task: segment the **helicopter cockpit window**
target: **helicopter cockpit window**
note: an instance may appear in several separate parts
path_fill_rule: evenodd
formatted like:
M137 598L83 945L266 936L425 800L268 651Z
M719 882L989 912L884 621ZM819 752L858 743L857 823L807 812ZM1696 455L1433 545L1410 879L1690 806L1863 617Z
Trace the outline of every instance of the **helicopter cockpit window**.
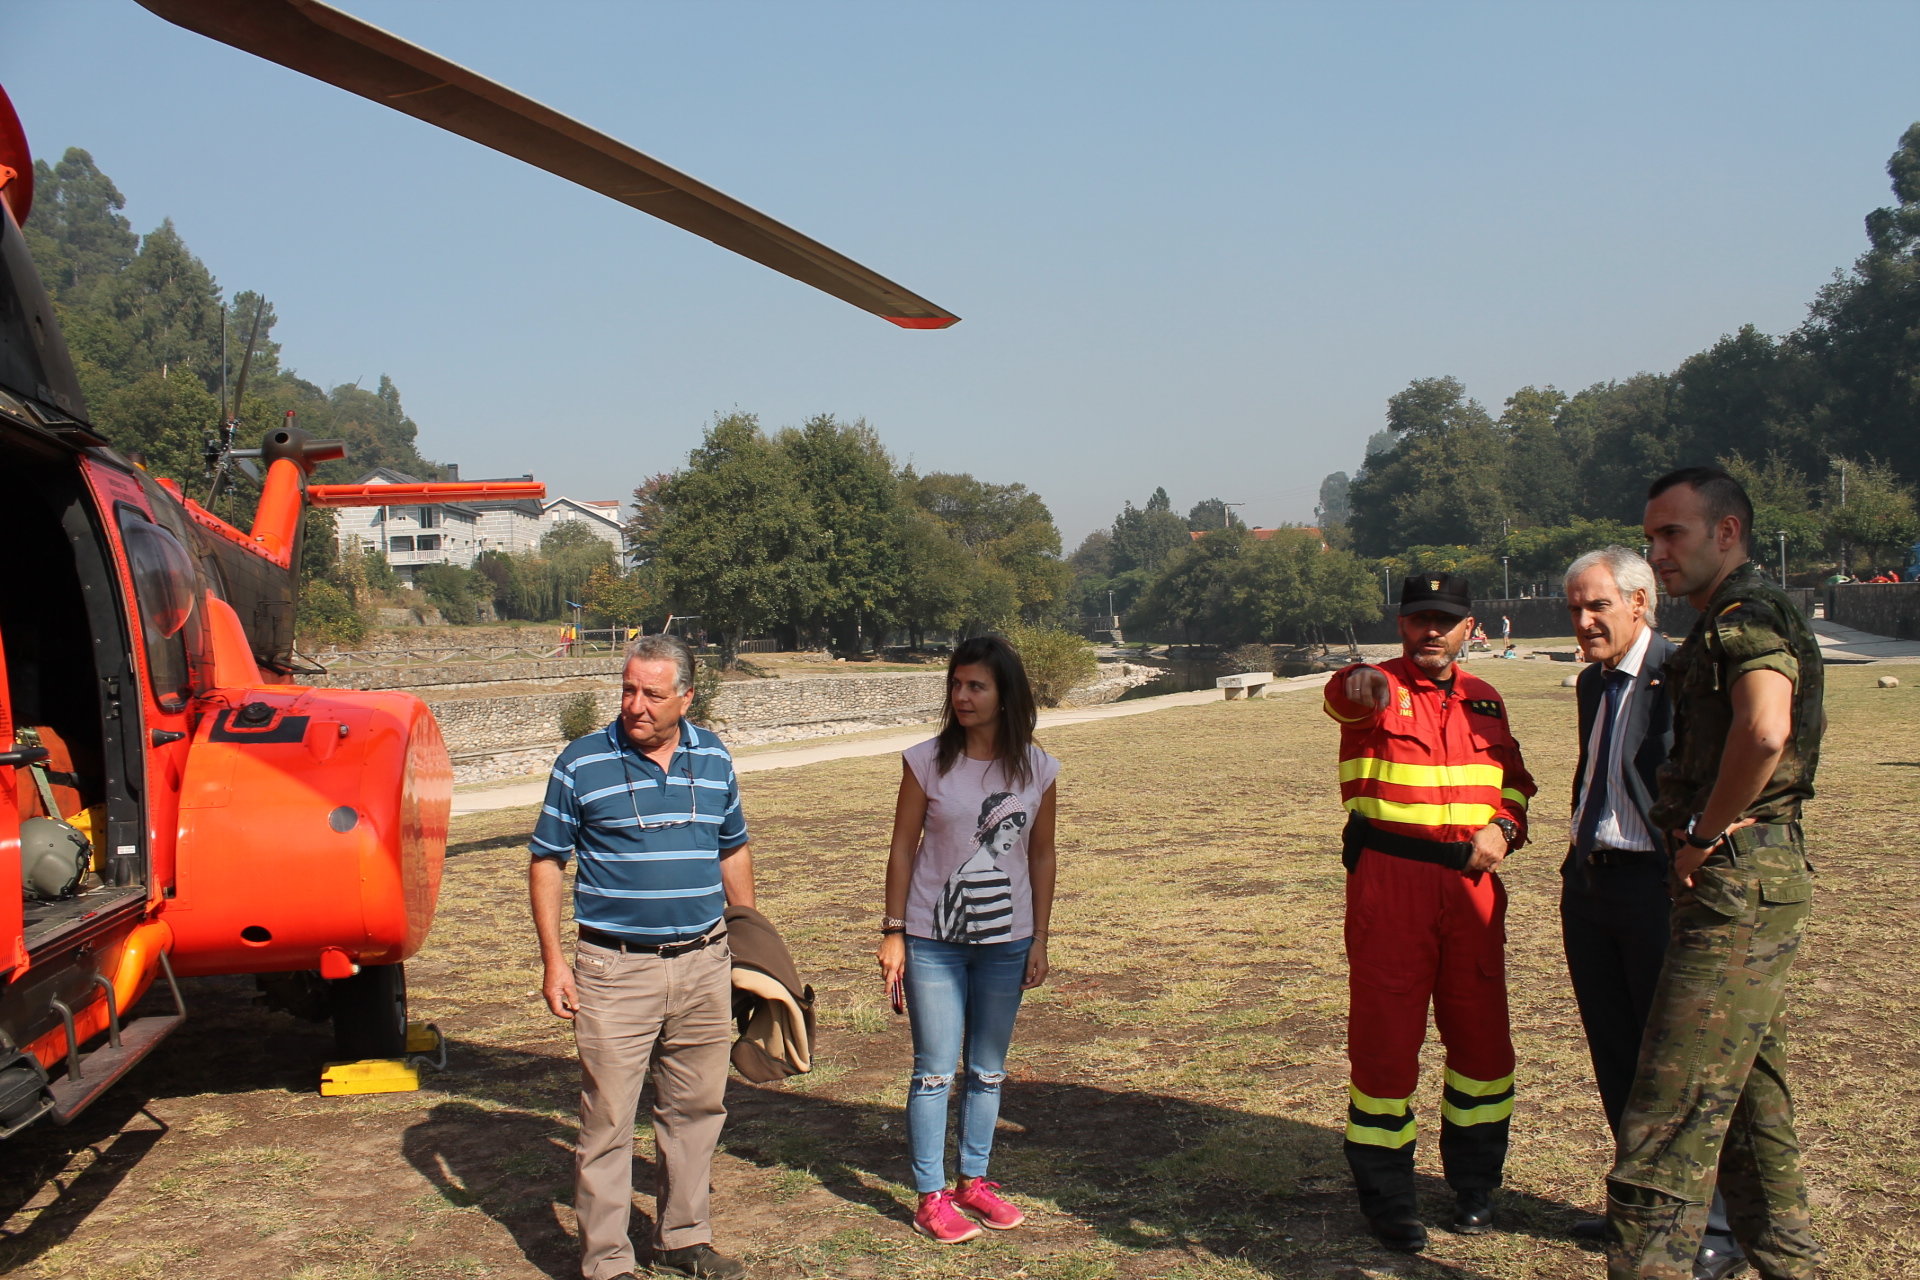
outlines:
M119 507L119 520L139 607L155 699L164 709L177 709L192 692L188 648L197 638L197 620L194 616L197 576L191 556L174 535L128 506Z

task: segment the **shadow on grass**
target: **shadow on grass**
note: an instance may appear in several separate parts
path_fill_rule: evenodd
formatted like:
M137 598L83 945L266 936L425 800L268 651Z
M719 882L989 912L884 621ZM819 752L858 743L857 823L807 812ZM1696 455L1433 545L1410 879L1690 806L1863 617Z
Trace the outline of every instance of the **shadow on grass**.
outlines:
M1372 1244L1353 1205L1337 1128L1168 1096L1054 1081L1010 1082L1006 1088L994 1169L1016 1192L1048 1201L1122 1249L1173 1256L1188 1249L1239 1260L1268 1276L1295 1276L1332 1258L1377 1267L1389 1257ZM167 1133L137 1123L151 1100L253 1093L313 1093L315 1065L332 1051L328 1028L260 1014L243 978L194 982L196 1019L69 1129L33 1129L9 1142L0 1183L0 1222L53 1195L22 1231L0 1240L0 1270L23 1267L72 1235ZM393 1157L407 1162L449 1208L476 1209L503 1227L530 1265L556 1280L577 1274L578 1245L571 1231L573 1108L579 1077L571 1054L547 1054L455 1040L447 1074L430 1078L420 1112L401 1120ZM830 1193L907 1229L911 1210L891 1186L906 1176L902 1109L747 1084L730 1083L724 1151L760 1168L803 1170ZM1558 1201L1510 1192L1501 1199L1502 1230L1560 1240L1577 1211ZM1420 1192L1428 1222L1444 1222L1452 1197L1437 1179L1423 1178ZM1473 1268L1433 1258L1399 1273L1476 1279ZM654 1183L652 1165L636 1154L635 1184L644 1197ZM653 1223L636 1208L632 1236L646 1242Z
M1379 1265L1388 1257L1367 1235L1354 1203L1342 1152L1342 1131L1288 1118L1255 1114L1167 1095L1113 1091L1081 1083L1010 1081L1005 1089L994 1171L1019 1193L1052 1202L1115 1245L1132 1250L1195 1251L1233 1258L1275 1277L1296 1277L1307 1259L1325 1263L1333 1254ZM835 1194L903 1225L912 1221L909 1206L875 1182L906 1177L902 1109L759 1088L735 1081L729 1091L730 1119L722 1144L729 1153L764 1167L804 1168ZM1500 1199L1501 1230L1561 1240L1577 1211L1567 1203L1508 1191ZM1438 1178L1421 1177L1420 1193L1428 1222L1444 1222L1451 1213L1452 1194ZM1470 1280L1482 1273L1435 1260L1438 1273Z

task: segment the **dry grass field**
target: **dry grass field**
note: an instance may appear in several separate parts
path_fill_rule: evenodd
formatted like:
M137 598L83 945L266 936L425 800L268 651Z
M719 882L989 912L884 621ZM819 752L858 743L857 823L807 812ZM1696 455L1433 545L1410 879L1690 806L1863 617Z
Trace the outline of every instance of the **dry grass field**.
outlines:
M1030 997L1017 1036L994 1173L1030 1212L1030 1226L958 1247L935 1247L910 1232L901 1119L909 1036L881 999L870 954L897 761L880 757L756 775L745 780L766 911L782 926L822 1000L822 1044L816 1072L780 1088L735 1085L716 1183L718 1242L768 1280L845 1277L1211 1280L1599 1276L1601 1261L1564 1238L1567 1224L1597 1204L1609 1149L1560 955L1556 899L1575 714L1562 663L1480 663L1502 690L1541 787L1533 847L1510 862L1510 966L1520 1086L1500 1233L1471 1239L1436 1230L1428 1254L1409 1260L1373 1248L1352 1208L1342 1156L1344 980L1332 730L1314 693L1181 709L1057 730L1046 742L1061 758L1062 885L1050 984ZM416 1094L324 1100L313 1089L325 1032L255 1008L245 980L193 983L189 1026L71 1130L38 1130L0 1149L0 1270L31 1280L397 1279L574 1276L569 1149L576 1078L566 1027L544 1014L524 897L526 811L465 819L456 830L438 924L411 972L415 1010L452 1036L450 1069ZM1821 877L1814 923L1795 976L1795 1068L1812 1193L1837 1280L1920 1276L1920 950L1914 792L1920 781L1920 689L1876 690L1874 667L1830 669L1830 730L1809 834ZM1429 1142L1420 1154L1433 1221L1448 1203ZM1421 1109L1438 1115L1437 1043Z

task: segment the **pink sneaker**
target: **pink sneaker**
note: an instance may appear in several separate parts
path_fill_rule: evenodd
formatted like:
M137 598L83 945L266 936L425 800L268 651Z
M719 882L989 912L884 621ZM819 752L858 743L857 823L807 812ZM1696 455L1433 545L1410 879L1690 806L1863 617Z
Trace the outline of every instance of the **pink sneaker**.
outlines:
M1010 1229L1023 1224L1026 1214L994 1192L1001 1184L983 1179L975 1179L953 1193L953 1204L977 1218L987 1227L998 1230Z
M939 1191L922 1194L913 1222L914 1228L922 1234L938 1242L948 1244L968 1241L980 1235L980 1228L955 1209L955 1192L949 1188Z

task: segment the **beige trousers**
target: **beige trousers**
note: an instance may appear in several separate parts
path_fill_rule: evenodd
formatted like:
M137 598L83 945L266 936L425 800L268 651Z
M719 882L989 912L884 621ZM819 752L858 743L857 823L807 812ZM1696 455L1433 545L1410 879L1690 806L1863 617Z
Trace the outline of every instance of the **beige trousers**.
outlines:
M650 1069L654 1080L653 1120L658 1167L655 1247L668 1250L711 1241L709 1206L711 1159L725 1119L724 1094L729 1060L731 987L729 947L724 941L670 958L614 950L583 942L576 949L574 972L579 1001L574 1024L582 1072L581 1129L577 1146L575 1207L582 1239L582 1274L585 1280L610 1280L639 1268L628 1233L633 1193L633 1140L638 1101Z

